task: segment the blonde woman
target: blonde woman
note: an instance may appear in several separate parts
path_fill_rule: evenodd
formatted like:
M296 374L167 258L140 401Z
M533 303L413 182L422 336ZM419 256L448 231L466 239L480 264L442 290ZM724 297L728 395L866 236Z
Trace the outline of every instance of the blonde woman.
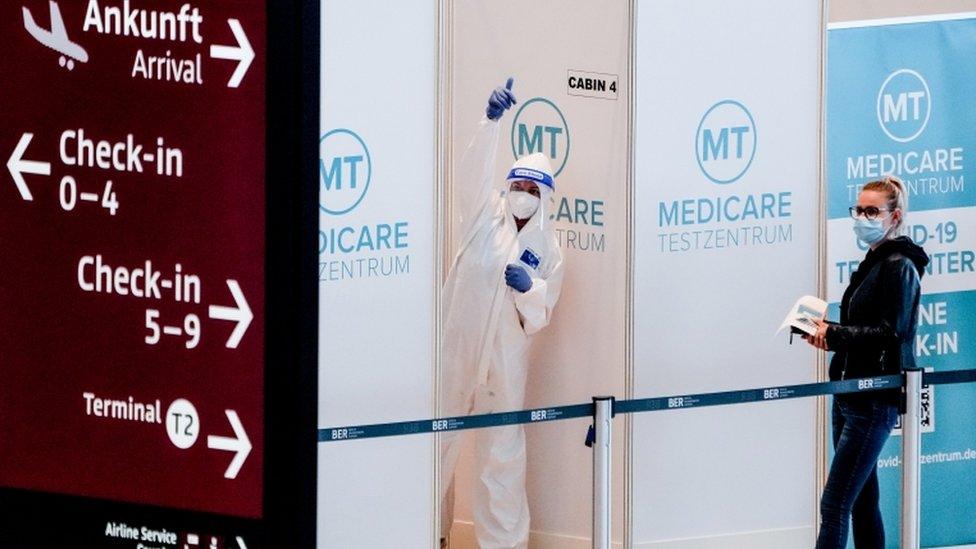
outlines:
M830 380L861 378L897 374L904 368L915 367L914 342L920 293L920 279L929 260L924 250L903 235L908 202L904 185L897 177L889 176L866 184L859 193L857 204L850 208L856 236L870 248L851 279L842 299L839 323L821 322L816 336L803 336L812 346L835 353L829 368ZM849 524L853 523L853 536L856 549L885 548L885 537L879 502L877 459L896 422L899 410L899 390L858 394L836 395L833 400L832 416L835 453L821 501L822 523L816 545L817 549L843 549L847 544Z

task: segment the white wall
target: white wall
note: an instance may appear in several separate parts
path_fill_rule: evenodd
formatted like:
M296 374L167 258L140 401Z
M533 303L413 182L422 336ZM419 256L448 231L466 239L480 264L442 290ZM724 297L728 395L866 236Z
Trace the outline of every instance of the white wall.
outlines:
M576 212L576 201L589 212L596 201L601 225L594 225L590 216L568 219L565 212L554 221L562 235L567 274L553 323L534 340L525 406L532 407L588 402L595 394L625 395L626 331L628 104L629 6L627 2L596 3L583 0L508 1L453 1L451 140L456 165L484 111L490 91L513 75L515 94L520 102L504 115L496 173L503 178L514 160L510 131L519 108L538 96L553 102L565 117L569 136L569 151L564 170L556 177L556 197L568 199L569 211ZM528 488L533 537L566 548L591 534L591 451L583 445L588 421L578 420L528 426ZM570 96L567 84L570 69L616 75L616 99ZM616 438L614 540L622 540L624 438L621 420ZM470 464L463 460L458 471L458 520L469 520ZM565 143L559 135L554 169L561 166Z
M915 0L830 0L829 5L829 22L850 21L870 19L913 16L959 12L976 11L976 0L929 0L922 2Z
M772 334L797 296L817 293L821 5L807 0L719 3L701 0L638 1L636 39L634 391L637 397L695 393L809 382L815 380L816 356L807 344L788 346L785 335L774 338ZM814 399L641 414L634 419L634 539L636 547L797 547L813 545L816 455L815 403ZM662 222L661 202L738 197L790 191L789 216L737 222L713 221L672 226ZM789 227L792 237L774 243L706 249L707 244L684 251L672 248L669 233L687 233L687 239L708 238L708 232L746 227ZM736 158L734 134L729 134L730 160L697 160L701 127L718 133L721 127L745 127L742 159ZM754 121L732 106L719 107L706 119L708 108L728 98L743 104ZM719 181L728 180L748 164L745 174L733 182L720 184L707 179L706 172Z
M437 21L436 2L391 3L378 0L327 0L322 2L322 135L339 128L354 131L367 145L372 171L368 188L358 205L345 214L321 213L322 230L406 223L400 248L320 254L326 280L320 281L319 427L383 422L430 417L433 412L432 376L435 299L434 192ZM429 435L319 444L318 546L322 548L385 547L433 548L433 442ZM334 211L345 210L361 193L366 159L345 163L343 189L320 187L323 205ZM334 156L358 156L362 152L348 133L326 140L320 152L329 169ZM367 263L371 260L409 262L409 271L371 277ZM348 279L332 269L332 261L346 262L357 276ZM352 165L361 171L356 190L350 187ZM356 266L366 264L365 274Z

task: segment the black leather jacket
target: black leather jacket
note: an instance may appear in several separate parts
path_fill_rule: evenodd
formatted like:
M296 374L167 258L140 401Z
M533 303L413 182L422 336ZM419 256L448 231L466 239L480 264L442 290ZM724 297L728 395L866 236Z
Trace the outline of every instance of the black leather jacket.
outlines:
M835 352L830 364L830 380L860 378L899 374L903 368L915 367L915 337L920 296L920 279L929 260L924 251L907 237L899 237L887 241L868 253L852 276L841 303L839 324L829 325L826 334L828 349ZM876 393L863 393L864 397L897 402L899 394L895 391L883 391Z

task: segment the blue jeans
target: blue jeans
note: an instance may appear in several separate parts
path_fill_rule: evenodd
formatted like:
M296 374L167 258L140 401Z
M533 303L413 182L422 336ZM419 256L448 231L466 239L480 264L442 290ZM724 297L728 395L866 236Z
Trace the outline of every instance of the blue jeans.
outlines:
M856 549L883 549L885 545L884 529L879 504L879 493L877 471L877 460L897 420L898 410L894 404L866 399L860 394L854 399L835 396L832 409L833 439L835 452L821 501L822 522L816 545L816 549L844 549L847 544L849 521L853 521L853 536Z

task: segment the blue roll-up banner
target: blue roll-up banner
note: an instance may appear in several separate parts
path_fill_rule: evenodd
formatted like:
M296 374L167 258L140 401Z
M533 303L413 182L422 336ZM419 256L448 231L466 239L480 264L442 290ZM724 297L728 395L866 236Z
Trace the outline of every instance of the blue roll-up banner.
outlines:
M904 179L909 193L909 234L933 259L923 279L916 351L918 366L937 372L964 369L976 363L971 343L976 335L976 189L970 171L976 158L976 62L976 13L948 16L835 24L828 30L827 97L827 139L828 297L834 313L852 272L867 250L854 236L847 208L855 203L860 186L887 173ZM976 494L972 480L976 475L976 385L927 386L923 395L922 482L922 545L929 548L976 542ZM901 439L897 431L882 452L878 464L888 547L899 547L900 465Z

